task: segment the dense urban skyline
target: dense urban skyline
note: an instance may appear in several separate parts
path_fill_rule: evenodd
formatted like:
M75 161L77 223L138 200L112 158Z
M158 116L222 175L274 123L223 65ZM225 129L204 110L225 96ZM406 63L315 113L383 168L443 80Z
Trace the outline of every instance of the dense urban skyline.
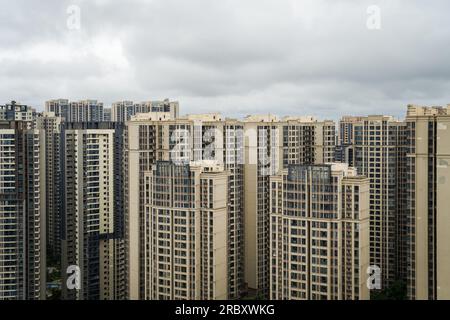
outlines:
M363 300L386 296L390 290L397 290L397 299L450 299L450 285L447 241L448 217L449 146L450 106L440 107L407 106L405 117L399 121L390 116L344 116L338 123L307 116L250 115L242 119L225 118L218 113L180 115L180 103L168 99L141 102L121 101L107 109L99 100L47 100L45 113L14 102L0 106L0 299L34 299L55 298L87 300L159 299L266 299Z
M449 0L393 0L45 0L0 0L0 303L12 300L157 300L172 316L281 315L279 306L287 303L294 307L289 316L303 309L292 300L450 300L450 40Z

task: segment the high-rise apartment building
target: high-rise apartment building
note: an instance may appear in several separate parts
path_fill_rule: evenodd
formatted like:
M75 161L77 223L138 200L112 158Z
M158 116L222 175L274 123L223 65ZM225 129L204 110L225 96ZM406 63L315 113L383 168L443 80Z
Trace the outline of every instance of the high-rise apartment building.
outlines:
M269 218L270 176L277 174L282 166L283 156L282 150L283 146L283 128L278 118L271 115L265 116L249 116L244 121L244 141L245 155L244 170L245 202L244 206L245 214L245 282L249 294L267 298L269 287Z
M338 145L351 145L354 143L353 128L354 124L360 122L364 120L364 117L358 116L343 116L339 122L338 139Z
M127 234L129 261L129 293L132 300L144 296L143 271L145 269L142 250L146 245L144 237L144 220L145 216L143 198L144 187L143 174L151 170L157 160L170 161L187 164L191 161L206 160L213 160L223 164L230 176L228 221L229 225L228 294L230 299L238 298L247 293L256 294L267 297L269 276L268 259L269 237L268 227L269 223L269 179L271 175L277 174L284 163L322 163L334 160L335 128L333 121L320 122L312 118L287 118L282 121L273 116L257 116L249 117L242 122L231 119L223 119L220 114L190 115L174 119L168 112L140 114L134 117L127 123L126 138L126 198ZM132 247L131 243L139 243L139 247Z
M45 180L45 165L46 161L44 148L45 136L42 130L29 129L29 121L0 121L0 300L9 299L27 300L45 299L46 279L45 200L46 189Z
M62 117L67 122L100 122L104 120L104 112L103 103L99 102L96 100L83 100L76 102L70 102L66 99L58 99L56 100L51 100L46 102L45 107L45 112L54 112L56 116Z
M55 100L50 100L45 102L45 112L53 112L55 116L63 118L64 121L69 121L70 117L70 107L69 100L67 99L53 99Z
M122 101L113 103L111 110L111 120L115 122L125 122L130 120L134 116L141 113L157 112L160 113L169 113L171 118L175 119L179 117L179 102L171 102L167 99L166 99L162 101L150 101L139 103L135 103L131 101Z
M270 298L277 300L289 299L330 300L350 300L369 299L369 294L366 282L367 276L366 272L369 265L369 179L356 175L356 170L345 164L326 164L322 165L290 165L280 175L272 176L270 182Z
M353 124L354 164L359 174L370 178L370 245L371 265L376 266L380 269L382 279L381 284L381 289L387 288L397 280L401 280L404 274L401 268L401 235L399 231L402 225L402 214L405 204L405 175L403 171L405 167L405 134L406 124L387 116L368 116Z
M113 103L111 110L111 117L112 121L119 122L126 122L130 120L134 116L141 113L146 113L150 112L150 108L147 105L139 103L135 103L131 101L122 101Z
M10 104L0 105L0 121L26 121L28 125L28 129L32 129L34 125L33 122L36 116L36 110L29 106L17 103L16 101L12 101Z
M145 234L144 265L145 299L172 300L176 299L207 300L228 298L228 199L228 174L223 165L207 160L184 165L165 161L158 161L150 172L145 173Z
M103 121L103 103L99 102L96 100L83 100L76 102L70 102L69 107L68 119L65 120L68 122L99 122Z
M407 157L407 206L405 212L406 223L404 228L406 253L403 258L406 262L406 273L407 294L408 298L421 300L450 299L450 250L449 245L450 213L450 107L422 107L409 105L406 118L408 146Z
M43 130L45 134L45 151L46 157L45 168L46 176L45 180L46 188L45 198L46 226L47 254L58 261L61 253L61 220L63 211L63 207L62 164L62 155L63 155L61 143L62 137L62 130L63 118L55 116L55 112L45 112L36 118L36 129Z
M274 116L268 115L266 116L250 116L244 119L245 157L245 176L244 180L245 186L245 244L246 252L245 257L246 283L249 294L264 297L269 297L269 271L270 210L269 195L270 187L270 176L278 174L282 168L286 167L290 164L317 164L334 161L335 144L335 124L331 121L319 121L311 117L287 117L281 120Z
M143 199L145 183L143 177L145 172L151 171L157 160L171 161L177 164L188 164L192 161L213 160L223 165L229 173L228 208L228 275L229 279L227 293L229 298L233 299L241 296L243 290L244 272L244 234L243 227L244 223L243 208L243 124L233 119L223 119L219 114L191 115L176 119L171 118L170 113L164 113L140 114L127 123L126 138L125 182L126 188L126 220L129 284L128 282L129 297L134 300L145 296L144 287L144 265L143 250L146 245L144 235L144 220L145 216Z
M339 122L338 134L337 139L337 143L335 151L335 162L343 163L347 163L351 166L354 166L354 150L353 146L354 142L354 138L353 129L354 125L363 121L364 117L358 116L343 116Z
M46 256L62 257L63 297L69 299L236 299L247 296L276 299L368 299L367 266L380 269L382 290L404 279L409 299L450 299L450 253L446 246L449 219L450 107L429 107L409 106L405 122L387 116L343 117L339 124L337 144L335 122L306 117L249 116L243 120L229 119L215 113L179 116L179 104L168 100L137 103L129 101L116 102L110 110L93 99L76 102L60 99L46 102L46 112L39 115L30 107L13 102L0 107L0 299L45 299ZM68 266L80 268L80 289L71 289L66 286Z
M104 108L103 111L103 121L106 122L111 122L112 120L112 108Z
M64 168L65 212L63 221L62 246L63 283L65 284L69 275L65 273L69 266L74 266L80 269L80 288L70 288L63 285L63 296L67 299L124 299L125 287L125 255L122 231L123 227L123 204L121 194L122 183L121 148L122 131L121 125L109 122L90 122L88 123L66 123L64 130Z
M283 130L283 165L294 164L320 164L328 162L333 162L335 157L336 133L336 127L334 121L327 120L320 121L312 117L286 117L282 120Z
M171 118L175 119L179 117L179 103L176 101L169 101L169 99L164 99L166 100L158 101L148 101L141 103L145 106L151 110L148 112L166 112L170 113Z
M340 163L346 163L352 166L354 165L353 160L354 162L354 150L353 145L336 145L335 152L335 162Z

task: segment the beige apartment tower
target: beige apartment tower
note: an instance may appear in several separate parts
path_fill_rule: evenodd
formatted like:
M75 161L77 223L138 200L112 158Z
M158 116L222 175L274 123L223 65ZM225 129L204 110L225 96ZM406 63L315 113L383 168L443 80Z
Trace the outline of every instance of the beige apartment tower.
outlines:
M281 300L362 300L369 299L366 271L369 265L369 179L356 175L356 170L345 164L326 164L322 165L290 165L279 175L270 178L270 299Z
M403 262L400 258L402 254L402 242L403 214L405 203L405 182L406 176L405 171L405 141L406 123L391 118L390 116L374 116L362 117L359 122L353 123L354 166L358 169L358 174L366 176L370 179L370 248L371 264L381 269L381 289L386 289L404 277Z
M282 164L282 127L277 117L270 115L265 116L249 116L244 121L244 129L245 167L244 171L245 201L244 207L245 211L245 278L248 294L260 297L267 297L269 285L269 206L269 180L271 175L277 174Z
M349 145L353 144L354 140L353 133L353 128L354 124L364 121L364 117L358 116L344 116L340 119L339 123L338 138L338 144L341 145Z
M281 169L285 168L290 164L318 164L334 161L335 140L335 125L333 121L319 121L312 117L286 117L281 120L272 115L255 116L244 118L244 138L245 160L244 178L245 188L245 279L248 295L263 298L269 297L269 271L270 258L269 254L270 238L270 205L269 201L270 195L270 176L279 174Z
M271 175L277 174L282 167L290 163L322 163L332 161L334 157L335 135L335 124L331 121L318 121L311 117L290 117L280 120L273 116L249 116L243 122L232 119L225 119L219 114L209 114L187 115L176 119L168 112L154 112L135 115L127 124L125 137L126 143L125 167L126 201L126 234L129 278L128 286L129 298L134 299L144 298L144 266L143 249L146 245L144 234L144 173L151 170L156 161L173 161L188 164L192 161L213 160L223 165L229 173L228 208L229 245L228 250L228 294L230 299L239 298L246 294L268 297L269 281L268 255L269 243L269 179Z
M286 117L282 119L283 133L283 163L284 167L290 164L320 164L333 162L335 157L336 135L336 126L334 121L328 120L319 121L313 117Z
M239 298L243 294L244 268L244 220L243 209L244 205L243 148L243 124L233 119L223 119L220 114L189 115L173 119L170 113L153 113L135 115L127 124L125 136L125 176L126 246L128 261L128 295L131 300L142 299L149 296L145 293L145 269L144 250L147 245L145 235L145 214L144 193L145 187L144 174L152 170L157 161L170 161L180 165L188 165L193 161L215 161L223 166L229 175L227 212L228 238L229 245L227 249L228 277L228 286L227 293L229 299Z
M404 258L408 263L406 280L408 298L420 300L450 300L450 249L449 244L450 214L450 107L424 107L409 105L406 117L409 149L407 153L407 186L406 235L406 254Z
M153 167L152 171L145 174L145 239L146 247L144 251L145 267L145 299L166 300L212 300L228 298L228 278L227 274L228 264L228 242L227 238L228 228L228 175L223 166L211 161L202 161L188 165L179 165L172 162L158 161Z

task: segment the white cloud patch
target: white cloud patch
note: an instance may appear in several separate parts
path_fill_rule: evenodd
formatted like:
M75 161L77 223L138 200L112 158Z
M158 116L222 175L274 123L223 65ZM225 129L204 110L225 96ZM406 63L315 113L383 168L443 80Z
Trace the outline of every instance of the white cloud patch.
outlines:
M435 0L431 3L418 0L238 0L217 1L205 0L130 0L86 0L12 1L0 0L0 104L14 99L41 108L45 100L58 97L99 99L107 104L120 99L142 100L169 97L180 101L183 113L219 111L232 116L240 116L251 113L305 114L334 119L343 114L385 113L402 116L408 103L438 105L450 102L450 21L447 17L450 7L447 0ZM367 30L367 8L372 5L380 7L381 30ZM67 8L71 5L80 6L80 30L67 29Z

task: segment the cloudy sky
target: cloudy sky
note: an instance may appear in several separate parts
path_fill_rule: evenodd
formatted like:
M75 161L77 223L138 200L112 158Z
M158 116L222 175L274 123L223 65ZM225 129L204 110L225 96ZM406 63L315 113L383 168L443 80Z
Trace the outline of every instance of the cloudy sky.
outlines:
M98 99L108 105L115 101L125 99L139 101L166 98L180 101L182 113L219 112L232 116L261 113L308 115L334 119L343 114L390 114L403 118L407 104L444 105L450 102L450 2L446 0L168 0L42 0L0 0L0 104L15 100L42 109L45 100L56 98L81 99Z

